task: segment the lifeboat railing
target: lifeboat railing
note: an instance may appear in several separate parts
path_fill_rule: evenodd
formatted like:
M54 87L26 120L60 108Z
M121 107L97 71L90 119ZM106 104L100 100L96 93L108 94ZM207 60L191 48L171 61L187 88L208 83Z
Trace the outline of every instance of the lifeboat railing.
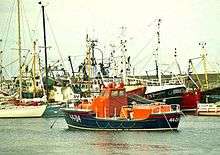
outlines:
M171 107L169 111L162 111L162 107L161 109L162 106L155 106L157 107L153 108L152 113L155 113L153 114L157 113L161 114L162 113L177 112L181 112L180 107L180 105L178 104L171 104ZM165 103L164 105L166 105Z

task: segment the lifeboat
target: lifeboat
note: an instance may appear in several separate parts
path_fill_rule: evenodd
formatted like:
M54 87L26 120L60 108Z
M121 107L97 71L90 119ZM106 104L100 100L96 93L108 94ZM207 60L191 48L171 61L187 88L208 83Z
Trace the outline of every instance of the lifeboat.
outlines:
M128 94L127 94L123 83L118 84L112 83L106 87L102 89L100 96L95 97L92 101L83 101L79 104L72 108L64 108L60 109L65 113L65 119L67 124L70 129L97 130L177 130L180 120L180 110L179 105L169 105L159 102L155 102L148 104L128 104Z

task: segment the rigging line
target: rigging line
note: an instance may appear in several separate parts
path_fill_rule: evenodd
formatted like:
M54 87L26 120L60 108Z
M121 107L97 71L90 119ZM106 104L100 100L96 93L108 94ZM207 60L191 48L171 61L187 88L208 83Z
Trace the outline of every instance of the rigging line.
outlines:
M3 51L5 51L6 46L8 38L10 27L12 19L13 12L15 9L15 0L14 1L13 5L10 10L11 13L8 20L9 20L8 23L5 23L9 25L7 30L6 31L6 35L3 48Z
M196 63L198 64L196 64L192 62L195 69L197 69L198 72L198 69L201 69L201 66L202 60L201 60Z
M26 31L25 27L27 27L23 25L25 25L25 22L24 9L22 5L20 8L21 12L20 10L21 14L20 13L21 21L21 26L23 29L22 33L22 37L23 47L26 47L28 43L27 44L27 40L23 39L26 38L27 34L26 36ZM21 0L20 0L21 2L20 3L23 1Z
M216 70L218 71L219 70L215 68L217 67L211 65L209 61L206 60L207 68L207 72L209 68L209 72L212 71L212 72ZM211 64L216 64L214 62Z
M22 19L26 21L24 22L26 22L29 34L29 36L32 43L33 41L33 39L31 35L30 27L27 17L25 13L26 13L24 5L22 1L21 0L22 12L23 10L24 19Z
M138 74L140 74L143 70L144 68L145 70L145 68L152 58L153 56L153 54L151 54L151 56L141 68L142 70L139 70ZM140 62L142 62L141 60Z
M205 72L203 66L202 66L202 63L203 63L203 59L201 59L197 65L199 69L201 69L201 72L203 70L203 74ZM200 65L200 66L199 66ZM202 66L202 67L201 67Z
M22 66L24 66L26 61L27 61L29 53L32 51L30 50L28 50L26 54L25 59L23 62Z
M133 65L135 66L143 62L144 62L144 60L148 57L146 56L144 57L135 64ZM148 60L147 62L149 62L153 56L153 54L151 54L151 56ZM145 66L147 65L146 63Z
M38 29L39 25L41 13L41 11L40 9L37 16L36 23L35 22L34 27L33 32L34 30L33 35L35 36L38 32L39 34L39 27Z
M166 69L165 68L164 72L169 72L169 71L171 68L172 67L175 65L175 61L172 62L172 63L168 65Z
M29 49L28 52L27 51L26 56L23 57L25 58L22 64L21 65L22 69L24 67L26 62L28 58L28 56L31 51ZM27 63L28 65L30 64L28 63Z
M85 57L85 53L84 55L69 55L74 58L77 57Z
M7 17L6 18L8 19L4 20L7 22L2 21L1 26L1 30L0 28L1 32L1 37L5 35L4 33L6 32L7 28L7 27L9 24L8 23L11 15L14 9L12 8L14 8L15 0L11 2L13 3L9 6L11 6L9 11L7 15L6 14Z
M26 64L26 66L29 66L33 58L31 58ZM22 65L22 67L25 67L25 63L27 59L27 56L26 56L24 61Z
M2 67L6 68L11 65L17 62L18 61L18 57L17 59L13 61L8 64L7 64L4 66Z
M61 52L56 39L53 29L49 20L49 18L47 14L48 13L45 13L47 18L47 20L49 24L50 30L51 28L52 35L54 39L55 43L57 47L58 52L59 54L64 67L65 68L66 68L64 62Z
M173 130L173 129L170 124L165 114L163 114L164 117L170 129Z
M144 46L136 55L136 56L132 58L131 62L135 60L144 50L145 48L149 46L149 45L153 40L155 36L154 34L150 39Z
M3 68L7 77L11 78L11 77L7 70L5 69L7 68Z

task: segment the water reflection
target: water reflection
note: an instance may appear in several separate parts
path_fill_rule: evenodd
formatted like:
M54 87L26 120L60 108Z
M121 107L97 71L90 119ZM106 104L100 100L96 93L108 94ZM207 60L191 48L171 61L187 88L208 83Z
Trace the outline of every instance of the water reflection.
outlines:
M136 153L141 154L146 153L150 154L156 152L163 152L163 154L169 154L171 147L168 145L164 144L156 143L150 140L151 139L153 138L152 135L145 132L128 132L124 131L126 132L96 132L96 135L93 142L87 142L86 145L89 145L99 152L105 153L106 154L110 153L111 154L125 154Z
M202 155L211 154L219 154L220 150L219 146L220 144L219 140L220 126L220 121L219 117L203 117L187 116L180 124L178 132L174 131L161 132L131 131L95 131L73 130L69 130L63 118L58 119L53 128L49 128L54 119L0 119L0 136L2 140L0 142L0 154L45 154L43 155L49 154L58 155L62 154L99 155L118 154L122 155L135 154L139 155L159 154L165 155L172 154L198 154Z
M119 150L123 149L125 150L129 149L143 151L153 150L155 151L157 150L162 151L166 151L170 150L170 149L168 145L162 145L156 144L158 145L154 144L155 145L149 144L137 144L121 143L117 143L103 142L100 142L96 143L91 143L88 145L92 145L98 148L105 149L103 150L109 149L107 150L116 149L121 149Z

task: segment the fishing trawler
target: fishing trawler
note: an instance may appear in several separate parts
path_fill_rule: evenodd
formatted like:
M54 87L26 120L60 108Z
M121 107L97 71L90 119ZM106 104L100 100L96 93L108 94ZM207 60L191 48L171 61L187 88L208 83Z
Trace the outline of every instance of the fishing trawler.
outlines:
M215 67L214 66L215 63L211 62L208 61L208 55L207 51L205 47L208 44L205 42L200 42L199 45L201 49L201 53L200 56L193 58L189 59L189 64L188 73L189 77L193 80L196 87L200 89L200 102L201 104L206 103L215 103L219 101L220 101L220 88L219 79L218 66L217 68ZM196 68L193 61L199 60L200 65ZM201 73L197 73L201 71Z
M178 105L168 105L161 103L157 102L153 102L149 104L138 104L128 105L127 96L125 90L124 84L122 83L115 85L115 83L111 83L106 87L102 89L101 95L94 98L91 102L87 101L84 101L73 108L65 108L61 109L65 114L65 119L70 129L96 130L177 130L180 120L180 110Z
M140 81L137 83L141 83L144 84L145 88L146 88L143 96L147 99L149 100L153 100L159 102L164 102L167 104L176 104L180 105L180 109L185 112L195 112L197 107L197 103L199 102L200 96L199 90L188 90L185 84L185 79L186 77L182 74L180 66L177 60L177 50L175 47L174 55L175 61L169 65L174 69L174 65L178 68L179 72L178 74L173 74L173 73L169 71L169 74L166 74L167 71L162 71L162 68L160 64L159 57L160 46L161 42L160 35L160 31L161 19L157 19L155 25L156 23L155 37L156 35L156 45L153 51L154 60L155 64L155 69L153 69L157 72L153 75L149 76L148 71L146 71L147 76L140 76L138 79L138 76L132 76L126 78L130 81Z

